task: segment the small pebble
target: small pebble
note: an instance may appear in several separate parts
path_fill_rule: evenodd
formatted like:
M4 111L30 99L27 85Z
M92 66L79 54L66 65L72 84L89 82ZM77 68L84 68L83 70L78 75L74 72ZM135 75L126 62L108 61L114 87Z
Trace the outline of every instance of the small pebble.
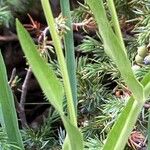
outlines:
M145 65L149 65L150 63L150 55L149 55L145 57L143 62L144 62Z
M140 68L141 67L137 65L133 65L132 68L133 71L135 72L139 70Z

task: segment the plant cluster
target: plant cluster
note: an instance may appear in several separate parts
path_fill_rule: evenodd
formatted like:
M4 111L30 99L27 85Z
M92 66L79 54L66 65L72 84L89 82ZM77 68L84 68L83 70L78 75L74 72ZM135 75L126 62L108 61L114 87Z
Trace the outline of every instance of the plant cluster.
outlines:
M55 19L57 22L57 30L55 30L53 19L44 0L42 3L48 23L50 27L50 32L53 39L53 44L49 43L45 32L42 34L43 42L40 41L36 47L30 37L21 24L17 20L17 30L21 44L30 66L42 88L46 98L56 109L60 115L51 113L38 130L32 130L29 126L22 134L26 149L36 148L34 149L61 149L61 145L65 149L68 145L73 149L83 148L82 137L77 127L77 125L81 128L83 135L85 149L96 150L102 148L107 149L112 144L112 149L120 146L122 138L116 139L111 142L110 138L114 136L115 130L119 125L119 123L114 126L114 131L111 130L114 124L117 120L119 115L122 120L119 131L126 131L125 135L129 137L126 147L135 149L142 148L148 145L146 141L148 135L148 143L149 141L149 131L147 130L149 114L149 98L144 87L148 83L149 75L149 19L149 2L146 0L142 1L132 0L114 0L118 15L123 37L123 41L119 34L115 19L115 15L111 13L112 7L111 2L104 1L104 5L108 16L110 26L106 26L107 30L103 27L103 22L107 24L107 19L98 20L98 16L102 18L102 15L95 12L94 4L97 3L87 0L87 3L81 4L78 8L73 10L71 14L66 11L64 3L61 3L62 15ZM10 12L10 6L16 4L7 2L1 1L2 8L0 11L0 23L8 26L9 22L12 17ZM76 54L76 63L74 57L73 36L72 29L84 37L82 43L75 46ZM135 120L132 125L128 122L128 129L124 128L123 123L127 123L122 118L127 118L127 112L130 112L134 117L128 119ZM137 62L137 56L141 58L138 48L144 45L146 52L141 60ZM54 125L59 121L61 116L64 126L61 125L54 128ZM142 106L136 112L132 112L134 104ZM61 51L62 44L64 44L66 64ZM78 146L72 141L76 139L72 134L77 134L79 144ZM128 73L132 76L132 80L127 79L126 69L126 64ZM140 92L144 89L146 92L146 101ZM42 61L36 48L42 51L40 54L45 59ZM50 57L54 54L54 46L58 59ZM61 16L68 14L69 21ZM65 30L58 35L65 23ZM114 42L119 45L120 49L115 48ZM127 53L124 48L123 42L124 39ZM7 145L6 138L2 142ZM76 69L77 82L75 78L75 69ZM17 6L22 6L16 0ZM45 78L50 82L47 85ZM68 137L64 138L67 131ZM101 12L105 18L105 12ZM41 68L43 69L41 74L39 74ZM78 66L76 68L70 69L74 66ZM32 47L29 50L27 45ZM48 91L45 85L49 86ZM26 35L30 39L26 40ZM129 55L129 60L125 57ZM121 64L121 59L125 60ZM44 65L48 63L48 68ZM142 109L141 113L139 117L140 109ZM113 36L109 35L108 30ZM135 125L134 130L131 126ZM64 41L61 44L60 39ZM47 18L51 18L50 22ZM104 140L108 137L107 141ZM101 7L103 5L101 1ZM131 68L129 67L131 62ZM65 71L68 69L68 73ZM64 90L66 93L64 96ZM131 94L134 96L134 100ZM49 29L48 27L45 31ZM70 86L68 81L70 81Z

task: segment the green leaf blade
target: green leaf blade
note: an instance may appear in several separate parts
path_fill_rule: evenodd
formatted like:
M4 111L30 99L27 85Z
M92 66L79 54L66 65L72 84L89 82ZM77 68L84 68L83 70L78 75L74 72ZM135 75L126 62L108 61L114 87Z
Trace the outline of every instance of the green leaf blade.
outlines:
M83 150L83 138L81 132L80 133L79 129L72 125L70 121L68 120L70 119L65 119L64 117L63 121L67 131L68 135L68 137L66 137L65 142L63 146L63 150Z
M121 113L115 124L109 133L105 144L103 148L103 150L123 150L127 142L128 138L130 134L133 129L134 125L135 124L139 114L142 108L144 103L139 103L132 98L134 97L131 97L128 101L127 105Z
M90 7L94 15L96 22L97 22L99 31L103 39L104 43L105 51L108 55L108 56L112 58L113 62L114 61L118 68L129 89L131 90L136 100L140 101L144 99L144 95L143 88L142 84L136 79L134 74L131 68L131 65L126 53L125 52L121 45L121 43L117 37L114 33L108 21L105 10L103 5L103 1L95 0L87 0L87 3Z
M69 145L71 149L72 150L82 150L83 148L83 140L82 135L78 128L73 125L69 119L65 116L64 115L63 111L62 102L64 94L64 90L62 85L61 83L56 76L51 68L49 68L45 61L42 59L37 50L33 42L33 41L28 33L17 19L16 26L17 24L17 30L18 36L20 40L21 45L26 56L34 74L38 81L43 91L47 97L49 101L55 108L59 113L63 122L69 138ZM76 144L76 142L77 140L78 142L78 144Z
M9 143L12 143L19 147L23 150L24 150L23 144L21 136L19 129L18 123L17 116L15 108L14 100L13 97L12 92L8 84L7 77L6 69L5 66L1 53L0 54L0 87L0 100L1 110L3 118L3 122L1 122L2 126L5 127L5 130L7 134Z
M69 79L71 84L72 96L73 98L75 111L77 112L77 103L78 105L77 98L77 88L76 71L75 54L74 46L73 33L72 24L70 8L70 4L69 0L64 0L66 1L60 1L61 8L62 14L66 19L67 17L66 22L66 26L70 28L70 30L66 31L68 32L64 34L64 39L65 51L67 67L68 71Z
M119 150L123 149L129 136L131 131L132 131L133 127L136 122L138 115L140 112L144 104L144 100L143 103L138 103L131 97L128 101L127 105L121 113L118 119L117 120L108 136L108 137L104 146L103 149L106 150L109 148L111 150L111 146L113 148L117 148L114 150ZM150 88L149 84L150 78L150 72L148 72L144 77L141 82L145 88L144 87L145 98L147 98L150 94ZM134 102L136 106L137 105L138 106L134 107ZM121 132L125 135L120 134ZM130 117L133 115L134 115L134 117ZM125 129L126 126L126 131ZM128 131L128 135L127 133ZM123 131L125 132L122 132Z
M129 100L126 106L120 115L108 136L108 137L105 144L103 148L105 150L120 150L124 149L124 147L133 128L139 114L142 108L145 101L145 92L146 88L144 88L142 84L136 79L134 74L131 68L131 65L126 53L119 38L115 35L108 21L105 10L103 5L103 1L95 0L87 0L87 3L90 7L94 15L96 22L97 22L99 31L103 39L104 43L105 51L108 55L114 61L118 68L127 86L132 92L133 95Z
M65 92L67 100L67 102L68 114L72 123L76 126L77 126L77 122L76 113L73 100L72 90L68 73L66 62L62 49L60 37L57 31L57 30L54 18L52 12L51 7L49 1L50 0L41 0L41 2L46 19L51 34L55 49L58 61L62 76Z
M61 110L62 112L62 102L64 94L63 86L56 76L53 71L45 62L41 57L31 38L29 34L24 28L18 20L17 21L17 31L20 41L22 48L26 56L34 74L36 77L43 91L50 101L54 107L58 108L60 112Z

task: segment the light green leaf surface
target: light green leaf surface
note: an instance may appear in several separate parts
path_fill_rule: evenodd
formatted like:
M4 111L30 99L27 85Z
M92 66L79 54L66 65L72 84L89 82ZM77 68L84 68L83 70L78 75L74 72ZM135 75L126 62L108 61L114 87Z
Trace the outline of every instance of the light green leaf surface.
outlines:
M105 144L104 145L103 150L123 150L127 142L129 136L134 127L134 125L136 122L138 116L142 108L144 103L140 103L134 100L132 96L128 101L127 105L121 113L115 124L109 133Z
M97 22L99 31L102 37L104 43L105 51L108 55L114 61L118 68L124 80L131 91L132 91L133 95L129 100L126 106L122 112L117 120L117 121L108 135L106 142L104 145L103 150L123 150L125 146L129 136L133 128L139 114L144 104L145 100L145 95L146 97L150 94L148 91L150 86L147 82L148 82L149 76L145 77L142 82L144 83L143 85L136 79L131 68L131 65L126 53L121 43L123 41L119 41L120 37L119 39L114 33L107 19L106 13L103 5L103 1L99 0L87 0L87 2L91 9ZM145 88L143 90L143 86L144 84ZM145 90L149 93L146 94Z
M56 24L54 19L50 5L49 0L41 0L42 5L44 13L46 18L47 24L48 24L51 35L55 49L57 57L57 58L61 72L64 86L67 102L68 114L71 121L74 126L78 126L77 125L76 111L74 105L73 96L72 92L71 85L68 72L65 58L62 50L62 46L60 36L58 34L58 29L56 28Z
M62 103L64 94L64 90L62 85L58 78L56 76L54 72L46 63L40 55L28 32L27 32L18 20L17 21L16 23L17 27L17 33L23 50L31 68L41 87L43 91L47 97L49 101L55 108L59 113L63 122L68 135L70 144L70 149L68 150L82 150L83 146L83 142L82 135L78 128L73 125L72 124L69 119L65 116L63 112L63 108ZM77 146L76 143L76 142L78 142Z
M0 123L3 129L4 127L5 129L5 125L3 115L1 104L0 102Z
M135 99L139 101L143 100L144 98L143 86L142 85L135 77L133 71L132 71L130 62L128 58L127 59L127 55L122 47L120 42L116 35L114 33L108 21L105 10L103 5L103 1L99 0L87 0L87 3L90 7L94 15L96 21L98 25L98 28L103 40L105 49L105 52L110 56L117 66L120 72L122 77L126 83L128 87L132 92Z
M17 116L15 108L14 101L13 97L12 92L8 84L7 75L5 65L2 56L1 51L0 53L0 101L2 116L3 122L1 122L3 127L5 127L5 131L7 134L8 138L8 142L11 143L12 143L19 147L23 150L24 150L20 132L19 130Z
M75 54L74 46L73 33L72 24L70 8L70 1L68 0L62 1L64 0L60 1L62 15L66 18L66 26L69 27L70 30L66 31L68 32L64 34L64 38L65 52L66 61L68 72L69 77L71 85L72 95L74 103L74 108L77 114L77 103L78 105L77 98L77 86L76 75L76 71Z
M145 99L147 99L150 93L150 70L143 78L141 82L144 87L145 85L144 89Z
M64 140L66 140L65 143L66 144L68 145L66 146L63 145L63 150L83 150L83 138L81 133L78 128L74 127L70 122L68 118L68 121L67 119L63 119L64 121L63 120L64 125L66 128L68 137Z
M125 145L137 119L139 114L140 113L142 108L144 104L144 102L142 103L135 101L133 97L131 97L128 101L127 105L126 106L117 120L117 121L114 125L108 136L107 141L106 139L106 144L104 145L103 150L108 150L106 149L113 150L119 150L124 149ZM145 75L146 76L142 79L141 83L145 86L144 91L146 99L149 96L150 92L150 86L148 89L148 87L150 80L150 72Z
M22 25L17 20L17 29L18 37L19 37L22 48L32 69L32 70L40 85L43 90L44 93L53 106L54 106L60 111L62 111L62 107L64 92L64 90L61 82L59 81L54 72L50 66L48 66L44 60L39 54L39 53L36 47L28 33L29 32L26 32Z
M147 150L150 150L150 109L149 111L148 124L147 132L148 134L148 141Z

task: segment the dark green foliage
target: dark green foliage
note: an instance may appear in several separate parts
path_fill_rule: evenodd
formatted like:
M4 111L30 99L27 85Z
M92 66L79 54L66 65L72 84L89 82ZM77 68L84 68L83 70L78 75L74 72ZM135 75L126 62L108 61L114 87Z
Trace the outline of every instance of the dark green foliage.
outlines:
M132 5L133 1L131 3L131 0L114 0L116 9L118 13L119 17L123 17L124 16L128 18L126 19L131 19L134 15L132 6L134 5Z
M21 13L26 11L28 9L26 8L29 4L29 1L19 0L0 0L0 7L1 5L0 12L0 26L11 27L9 26L14 24L14 16L16 12Z
M92 150L96 150L102 148L102 144L103 145L101 141L97 138L94 139L90 138L86 140L88 141L86 142L85 143L85 150L90 150L88 149Z
M19 148L12 143L8 143L8 138L6 134L2 128L0 128L0 149L5 150L10 150L12 148L16 150L20 150L20 148Z
M136 15L136 17L138 21L136 27L134 31L137 33L138 37L138 41L139 45L148 44L149 40L150 30L150 8L149 1L147 0L143 0L145 1L140 1L137 3L135 2L134 12Z
M15 26L15 19L18 18L24 22L28 23L25 21L29 20L27 13L31 15L31 17L35 18L39 21L44 21L44 15L42 9L41 3L40 0L32 1L34 0L0 0L0 7L1 5L0 14L0 28L1 26L5 27L10 28L14 30ZM56 5L57 3L56 8L57 6L58 1L57 0ZM58 9L58 13L60 10L61 9ZM3 19L4 18L6 19Z
M5 4L9 6L10 10L17 11L18 12L22 12L26 11L27 7L26 9L27 6L27 4L28 6L30 2L31 4L31 0L26 1L24 0L10 0L12 1L8 0L5 0Z
M78 60L78 72L77 70L78 77L79 109L84 121L82 123L86 125L83 130L84 132L85 139L88 139L90 137L94 140L94 136L97 135L103 141L106 137L107 134L110 130L118 115L126 103L128 99L126 97L122 98L115 98L113 90L117 83L117 85L122 88L125 86L123 81L120 77L118 71L112 61L108 58L104 52L100 37L95 35L93 36L85 36L83 43L79 46L78 51L82 56ZM129 33L127 32L124 33L125 30L123 30L124 38L126 45L128 54L130 58L132 64L134 64L134 58L137 53L137 48L144 43L148 42L149 34L149 28L147 27L144 28L146 30L139 30L137 35L134 31L139 29L134 25L138 23L138 26L144 26L142 22L146 22L147 26L149 23L145 20L148 19L148 4L146 1L135 1L137 0L131 2L126 0L127 1L118 1L116 0L117 8L120 20L125 17L127 22L129 18L130 19L138 19L137 17L141 17L141 23L136 20L129 20L129 24L133 26L131 31ZM149 66L141 66L135 73L138 79L141 80L145 74L149 71ZM140 117L136 125L138 129L144 127L147 123L141 124L144 116L146 122L147 118L147 111L143 111L142 118ZM134 11L136 7L142 9L144 13L142 16L135 11ZM81 19L80 11L84 9L79 9L75 15L79 14ZM126 27L125 24L121 24L123 28ZM112 86L113 81L116 84ZM89 9L85 9L86 11ZM144 15L147 14L147 16Z
M72 14L72 18L73 22L82 22L85 18L85 17L87 14L89 10L87 6L80 3L79 2L80 6L78 8L74 9L75 10L71 12Z
M7 6L2 6L0 9L0 26L4 26L9 27L10 23L10 20L13 20L13 15L12 17L11 12Z
M35 122L39 127L35 128L36 129L29 128L24 131L23 132L22 134L24 138L25 144L25 146L27 150L34 149L48 150L52 148L56 148L56 147L60 148L60 144L59 139L57 136L57 135L60 131L59 130L59 126L54 127L54 124L57 124L59 122L60 118L57 112L50 109L49 114L47 119L43 117L43 118L40 119L44 119L44 123L40 126L39 125L41 123L39 122Z

